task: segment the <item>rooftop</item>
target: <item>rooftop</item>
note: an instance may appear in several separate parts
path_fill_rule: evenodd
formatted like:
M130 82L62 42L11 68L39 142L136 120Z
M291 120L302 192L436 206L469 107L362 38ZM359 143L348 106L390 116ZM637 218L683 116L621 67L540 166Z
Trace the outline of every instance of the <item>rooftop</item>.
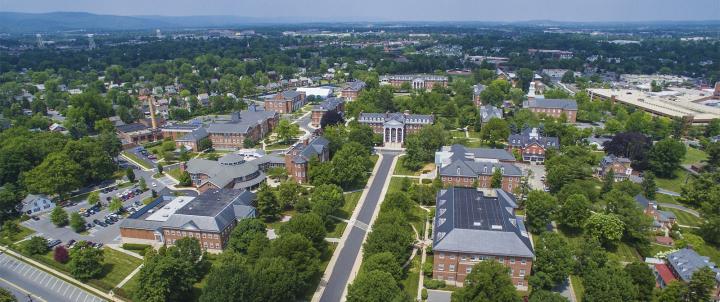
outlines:
M693 116L696 123L706 123L715 118L720 118L720 107L705 105L700 103L712 99L712 93L707 91L701 90L681 88L670 88L672 89L660 92L651 92L632 89L587 89L591 96L596 95L609 99L613 97L620 102L637 107L654 114L675 118L681 118L684 116Z
M720 270L716 267L715 263L711 262L708 257L701 256L692 249L684 248L668 255L667 256L668 264L680 277L683 281L688 282L690 281L694 272L703 267L710 267L716 274L715 278L717 282L720 282Z

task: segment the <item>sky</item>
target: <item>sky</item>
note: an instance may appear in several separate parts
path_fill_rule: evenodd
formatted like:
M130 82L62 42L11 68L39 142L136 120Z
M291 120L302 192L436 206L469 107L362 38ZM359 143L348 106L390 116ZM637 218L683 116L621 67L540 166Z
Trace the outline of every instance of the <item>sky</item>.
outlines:
M179 16L202 15L228 15L261 18L286 18L323 21L525 21L532 20L621 22L625 21L690 20L720 20L720 0L287 0L0 0L0 11L29 12L36 13L62 11L84 12L119 15L156 15Z

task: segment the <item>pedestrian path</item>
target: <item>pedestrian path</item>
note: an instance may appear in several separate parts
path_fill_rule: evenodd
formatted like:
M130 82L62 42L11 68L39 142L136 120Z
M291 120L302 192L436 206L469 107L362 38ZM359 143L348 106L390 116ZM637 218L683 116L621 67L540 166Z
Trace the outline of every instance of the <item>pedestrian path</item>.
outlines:
M45 301L57 301L61 302L66 301L78 301L82 302L105 301L75 286L42 270L38 269L4 253L0 255L0 275L3 281L30 293L35 298L39 298Z

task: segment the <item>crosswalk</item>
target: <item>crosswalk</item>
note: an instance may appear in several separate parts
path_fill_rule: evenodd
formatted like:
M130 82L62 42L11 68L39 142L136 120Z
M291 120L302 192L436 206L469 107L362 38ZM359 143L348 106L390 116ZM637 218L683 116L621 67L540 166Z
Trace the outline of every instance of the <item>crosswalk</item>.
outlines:
M43 300L48 301L73 301L86 302L105 301L71 284L48 273L5 254L0 254L0 274L5 282L11 282L16 285L22 287L27 291L33 293Z

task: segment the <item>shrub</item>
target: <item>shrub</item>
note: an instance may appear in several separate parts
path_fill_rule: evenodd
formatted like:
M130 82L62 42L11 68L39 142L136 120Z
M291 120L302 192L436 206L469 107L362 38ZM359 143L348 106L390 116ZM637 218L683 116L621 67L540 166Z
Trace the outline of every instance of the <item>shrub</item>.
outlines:
M124 243L122 246L123 249L131 251L135 251L141 254L143 256L148 249L152 249L152 246L145 244L128 243Z
M426 261L423 265L422 269L425 276L431 277L432 275L433 270L433 266L431 263L427 262Z
M26 254L33 255L39 255L47 253L48 249L48 244L47 239L38 236L34 236L25 243L23 249Z
M54 254L53 256L54 260L60 263L67 263L69 259L69 254L67 250L64 246L60 245L54 249Z
M431 279L425 279L424 284L425 288L430 289L436 289L443 288L447 285L446 284L444 281Z
M421 291L421 296L422 300L427 300L428 297L428 293L426 288L423 288Z

